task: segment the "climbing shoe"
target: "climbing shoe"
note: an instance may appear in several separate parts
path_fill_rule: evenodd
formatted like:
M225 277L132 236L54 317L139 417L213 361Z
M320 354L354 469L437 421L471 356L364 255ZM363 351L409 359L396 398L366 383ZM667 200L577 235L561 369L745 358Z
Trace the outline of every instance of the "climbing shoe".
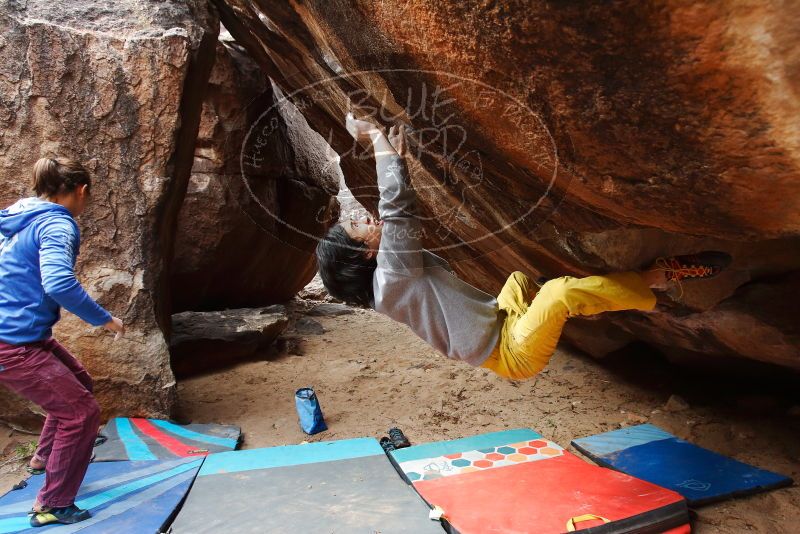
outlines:
M723 252L711 251L705 251L697 254L660 258L655 261L654 268L663 270L667 281L674 281L679 282L686 279L696 279L713 278L722 272L731 262L731 256Z
M107 436L101 433L98 433L95 439L94 446L95 447L97 447L101 445L107 441Z
M24 469L30 474L33 475L40 475L45 473L45 468L34 468L29 465Z
M38 512L32 510L29 514L30 516L30 524L33 528L51 524L74 524L91 518L91 513L87 510L82 510L73 504L67 507L51 508L44 508Z
M396 448L394 444L390 438L384 436L380 440L380 444L383 449L387 454L391 452L392 451L396 450Z
M389 438L397 449L408 447L410 446L410 442L404 434L399 428L394 427L388 430Z

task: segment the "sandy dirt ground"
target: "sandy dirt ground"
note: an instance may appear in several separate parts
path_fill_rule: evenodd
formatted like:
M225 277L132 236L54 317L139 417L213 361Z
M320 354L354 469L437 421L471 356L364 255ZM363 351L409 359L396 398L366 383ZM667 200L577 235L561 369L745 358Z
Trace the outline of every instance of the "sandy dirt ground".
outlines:
M800 413L797 382L780 376L754 379L692 373L670 365L651 354L636 350L601 363L561 347L546 370L531 382L512 382L439 356L404 327L368 310L354 310L352 314L309 318L302 334L290 332L289 351L261 353L256 359L210 374L184 379L179 384L179 403L175 419L186 422L214 422L241 425L245 436L244 448L250 448L367 436L381 437L391 425L401 427L413 443L455 438L516 427L530 427L565 447L571 439L649 421L680 437L735 458L800 479ZM697 533L800 533L800 490L797 486L695 509L693 527ZM300 431L294 406L293 391L308 385L316 389L330 430L310 437ZM12 459L19 453L19 445L36 437L6 430L0 443L4 447L0 479L5 489L21 477L21 463ZM681 397L687 404L669 400L673 394ZM314 305L301 300L300 307Z

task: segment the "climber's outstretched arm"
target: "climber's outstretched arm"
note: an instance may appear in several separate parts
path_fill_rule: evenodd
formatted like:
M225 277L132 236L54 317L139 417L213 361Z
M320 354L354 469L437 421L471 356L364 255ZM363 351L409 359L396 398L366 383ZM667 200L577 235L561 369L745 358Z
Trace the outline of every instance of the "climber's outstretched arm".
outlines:
M420 221L416 214L416 195L411 185L404 160L382 129L367 121L355 119L349 112L346 119L346 126L351 135L358 140L371 142L374 150L378 186L380 194L378 206L379 216L383 222L380 250L377 255L378 267L404 276L417 276L421 273L423 266L421 238L423 231ZM402 131L393 127L389 134L401 150L403 146Z

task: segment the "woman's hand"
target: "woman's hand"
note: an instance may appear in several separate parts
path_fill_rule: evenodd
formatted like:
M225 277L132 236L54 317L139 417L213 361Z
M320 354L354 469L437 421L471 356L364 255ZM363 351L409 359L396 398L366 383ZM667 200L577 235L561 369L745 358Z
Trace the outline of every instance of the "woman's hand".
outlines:
M384 129L368 121L357 119L354 116L352 112L348 112L345 118L345 125L347 130L355 140L360 141L367 141L374 142L379 138L384 136Z
M117 339L124 335L125 331L125 328L122 321L118 318L112 316L112 320L105 324L104 327L108 330L115 333L115 339Z

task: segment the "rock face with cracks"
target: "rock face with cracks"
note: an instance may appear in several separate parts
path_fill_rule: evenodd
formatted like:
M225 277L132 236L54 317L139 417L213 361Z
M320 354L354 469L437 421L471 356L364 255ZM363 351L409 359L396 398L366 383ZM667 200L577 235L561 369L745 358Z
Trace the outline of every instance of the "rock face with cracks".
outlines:
M448 258L463 278L495 294L513 269L549 277L641 268L657 256L711 249L726 251L735 258L730 270L718 279L685 284L660 297L654 313L624 312L571 321L565 336L592 354L602 355L635 340L645 341L676 357L693 359L738 356L800 369L800 331L795 302L800 261L800 51L800 6L759 1L743 4L689 5L675 1L598 3L592 6L545 2L429 2L422 0L268 2L264 0L214 0L225 26L341 156L341 166L350 189L372 211L377 203L373 164L341 127L348 100L386 125L399 120L411 127L410 171L419 196L427 246Z
M335 156L321 137L309 128L298 109L274 90L256 64L234 43L227 39L217 44L216 59L206 92L189 187L178 220L175 255L170 282L174 311L232 308L282 302L288 300L312 279L316 270L314 247L338 212L335 197L342 177Z
M0 199L4 207L22 196L30 196L30 175L33 162L46 155L68 156L83 162L93 177L91 206L79 220L82 233L82 250L77 268L80 281L100 303L126 323L127 336L117 341L102 329L94 329L66 312L55 330L55 336L83 362L95 380L95 394L106 415L167 415L173 402L175 385L162 328L167 331L170 319L166 274L171 253L174 222L188 181L201 106L202 91L211 70L219 24L213 9L203 2L171 0L156 3L127 0L112 3L97 1L33 0L4 2L0 15ZM21 419L30 414L25 404L0 387L0 410L4 418Z
M800 369L800 330L795 301L800 270L800 100L799 6L789 3L689 5L673 1L599 3L589 6L542 2L430 2L422 0L268 2L260 0L73 2L5 1L0 16L0 200L5 206L28 193L30 166L42 155L64 155L83 161L94 177L91 209L79 220L84 240L77 273L92 295L128 325L128 335L119 341L65 313L55 335L87 365L105 415L168 415L175 391L167 348L172 308L254 305L286 298L310 278L313 242L334 217L338 162L351 192L374 212L377 194L370 150L353 143L341 124L349 103L383 123L404 122L410 129L409 167L419 198L425 245L448 259L464 279L495 294L513 269L550 277L640 268L657 256L711 249L727 251L735 258L730 270L718 279L686 284L661 297L654 313L622 312L569 322L566 339L599 356L639 339L689 361L737 356ZM18 420L31 412L3 389L0 414ZM239 45L217 46L218 15ZM228 251L249 245L253 253L246 266ZM188 187L190 192L176 239L179 213ZM177 238L181 262L171 265ZM213 234L194 232L217 223ZM262 71L248 66L243 49ZM210 209L239 204L239 211ZM221 63L209 84L215 58ZM339 155L325 152L324 139Z

